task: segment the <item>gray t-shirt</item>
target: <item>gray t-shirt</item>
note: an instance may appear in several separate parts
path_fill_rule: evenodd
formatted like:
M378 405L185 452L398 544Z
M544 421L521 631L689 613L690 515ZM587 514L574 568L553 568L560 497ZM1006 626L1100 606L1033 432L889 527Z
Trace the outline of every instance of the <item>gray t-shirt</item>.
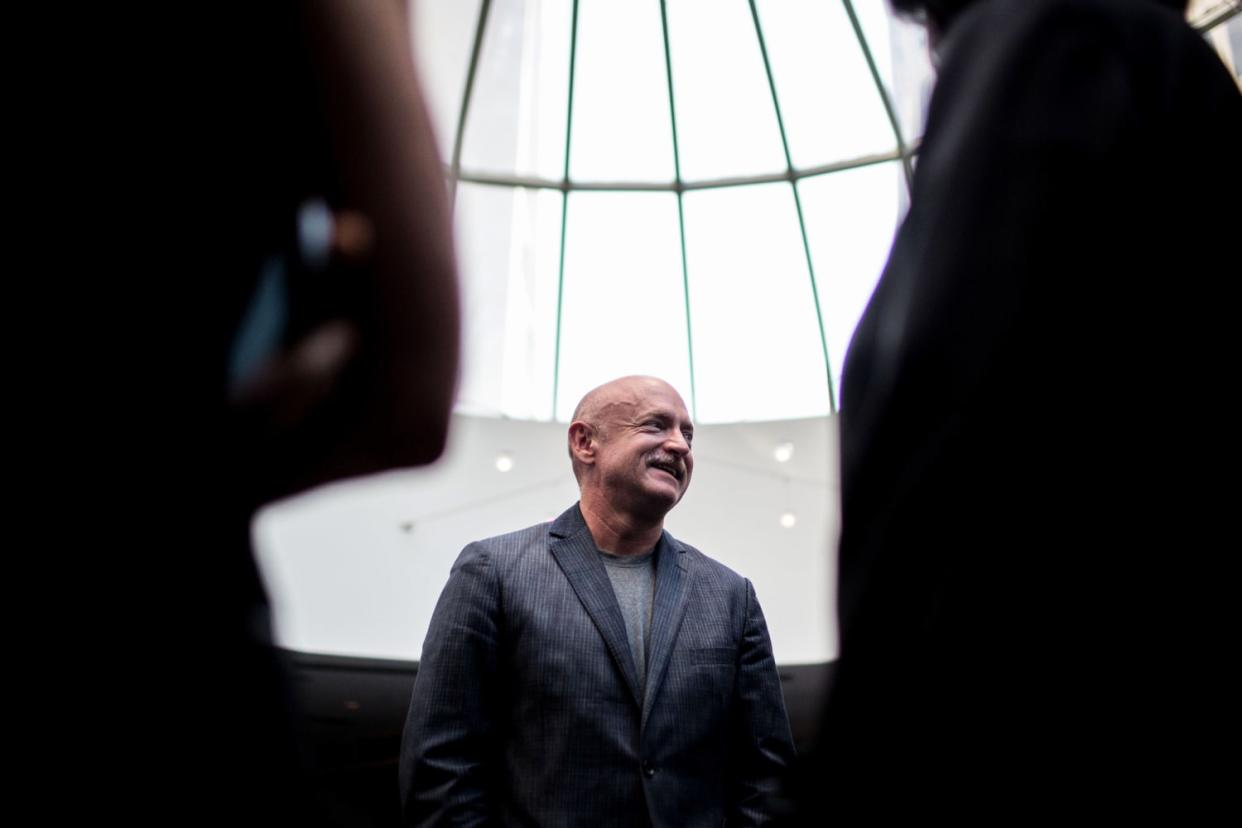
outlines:
M639 687L645 694L646 662L652 617L655 581L654 550L637 555L619 556L599 551L620 606L636 670Z

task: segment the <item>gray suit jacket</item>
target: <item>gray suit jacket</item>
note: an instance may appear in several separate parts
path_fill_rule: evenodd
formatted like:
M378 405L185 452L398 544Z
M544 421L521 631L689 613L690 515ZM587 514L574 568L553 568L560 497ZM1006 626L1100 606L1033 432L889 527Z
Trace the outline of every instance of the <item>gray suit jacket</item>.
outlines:
M751 825L769 819L782 775L794 750L765 620L750 582L665 532L660 540L645 699L640 691L619 605L577 504L554 521L466 546L435 609L424 647L403 740L400 774L404 813L409 824L461 824L634 826Z

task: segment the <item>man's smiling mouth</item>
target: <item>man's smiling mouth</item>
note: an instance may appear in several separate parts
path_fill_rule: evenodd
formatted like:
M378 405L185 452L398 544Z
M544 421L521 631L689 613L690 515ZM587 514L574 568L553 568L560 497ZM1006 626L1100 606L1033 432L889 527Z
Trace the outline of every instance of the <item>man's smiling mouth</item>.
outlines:
M683 478L683 472L678 464L669 462L661 461L656 461L649 464L653 468L663 471L670 475L680 483Z

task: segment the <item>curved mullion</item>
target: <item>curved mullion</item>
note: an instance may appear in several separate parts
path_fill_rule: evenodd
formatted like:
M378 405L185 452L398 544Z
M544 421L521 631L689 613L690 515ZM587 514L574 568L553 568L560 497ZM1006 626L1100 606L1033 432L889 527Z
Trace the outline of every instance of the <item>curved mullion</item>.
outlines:
M486 185L558 190L563 192L586 191L672 192L723 188L789 181L796 181L831 173L861 168L902 159L901 153L895 151L859 157L799 170L688 182L609 182L605 181L577 182L534 177L487 173L459 172L457 178L462 181ZM915 144L907 147L907 155L916 155L919 147Z
M579 2L574 0L572 10L565 148L562 179L558 189L562 189L562 214L559 256L554 356L554 366L551 419L555 420L559 388L559 377L565 254L568 198L570 189L569 184L570 145L572 132L577 33Z
M853 6L852 0L841 0L855 34L893 130L898 145L908 192L912 185L913 170L910 161L910 152L904 140L901 127L891 99L881 77Z
M457 183L460 179L461 161L464 138L464 131L474 87L481 49L490 9L491 0L481 0L477 24L456 127L449 172L450 182L450 205L455 205Z
M762 57L778 125L787 168L787 175L794 198L810 283L819 330L829 396L830 412L835 414L836 408L834 384L826 339L826 334L806 227L798 188L779 101L761 24L757 10L755 0L748 0Z
M671 53L669 39L666 1L661 0L660 7L672 137L674 169L675 175L671 186L666 188L676 193L679 224L679 235L684 294L691 404L691 414L697 420L697 400L688 272L688 264L686 251L683 196L685 186L681 176L676 110L671 65Z

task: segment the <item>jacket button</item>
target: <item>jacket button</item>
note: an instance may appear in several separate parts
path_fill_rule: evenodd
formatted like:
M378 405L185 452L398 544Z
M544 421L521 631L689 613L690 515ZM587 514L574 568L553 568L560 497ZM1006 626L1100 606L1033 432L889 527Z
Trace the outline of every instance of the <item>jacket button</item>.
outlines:
M642 772L645 778L650 779L654 777L657 771L650 761L644 760L642 763Z

